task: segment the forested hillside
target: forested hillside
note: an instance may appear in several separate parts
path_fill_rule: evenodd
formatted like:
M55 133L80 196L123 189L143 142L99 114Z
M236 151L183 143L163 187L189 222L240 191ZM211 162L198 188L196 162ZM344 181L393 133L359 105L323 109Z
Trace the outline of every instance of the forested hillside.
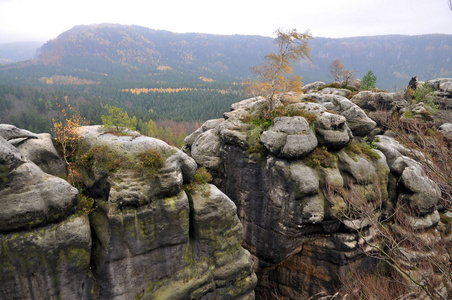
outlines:
M176 121L201 122L209 119L221 117L224 111L228 111L231 104L244 98L239 92L240 82L251 76L250 67L261 63L264 55L274 50L273 39L268 37L235 35L229 36L193 33L181 34L135 26L128 26L113 24L77 26L42 45L33 60L0 65L0 123L10 123L35 131L50 131L51 117L57 113L54 106L55 96L73 104L90 123L100 123L100 116L105 113L101 106L112 105L122 108L142 121L170 119ZM377 87L388 90L404 88L412 75L418 75L420 80L452 76L452 35L429 35L424 36L387 36L335 39L315 38L309 42L312 60L305 60L294 66L295 73L302 76L304 84L316 81L332 81L328 77L328 67L334 59L339 58L347 69L355 70L357 77L361 78L370 68L378 78Z

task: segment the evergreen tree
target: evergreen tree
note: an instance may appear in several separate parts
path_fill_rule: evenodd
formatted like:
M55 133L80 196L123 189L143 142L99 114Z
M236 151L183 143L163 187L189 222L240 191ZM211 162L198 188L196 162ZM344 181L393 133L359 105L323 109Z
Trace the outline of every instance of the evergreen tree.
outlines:
M369 70L366 75L362 78L361 85L361 89L363 90L367 90L374 89L376 86L377 76L371 71L373 70Z

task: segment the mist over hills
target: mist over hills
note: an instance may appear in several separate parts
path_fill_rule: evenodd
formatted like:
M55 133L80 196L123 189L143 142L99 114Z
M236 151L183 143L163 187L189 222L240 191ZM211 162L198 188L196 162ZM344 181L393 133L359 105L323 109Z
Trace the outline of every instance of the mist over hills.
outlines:
M61 34L56 38L47 42L38 50L36 58L28 64L19 64L21 72L13 71L14 67L8 66L8 72L0 71L2 80L15 84L8 75L9 73L31 84L43 76L63 75L101 82L112 79L133 82L186 82L208 77L217 81L240 81L252 75L249 70L250 66L260 64L264 55L274 50L273 39L268 37L236 35L231 36L193 33L182 34L136 26L130 26L114 24L77 26ZM438 35L404 36L398 35L346 38L314 38L310 43L312 61L304 60L295 67L295 72L303 76L303 81L307 83L319 80L328 82L328 66L335 58L339 58L347 69L354 69L359 79L370 69L378 76L377 86L386 89L403 88L412 75L418 75L421 80L452 76L452 35Z
M42 46L43 42L27 41L26 42L8 43L0 44L0 64L17 62L34 58L36 54L36 50Z

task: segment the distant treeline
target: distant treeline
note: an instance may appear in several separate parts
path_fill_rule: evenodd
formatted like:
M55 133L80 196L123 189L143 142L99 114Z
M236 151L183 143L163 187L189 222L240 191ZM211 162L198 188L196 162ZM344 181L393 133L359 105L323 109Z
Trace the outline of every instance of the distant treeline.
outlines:
M239 86L230 84L222 84L208 83L203 86L186 85L183 89L181 85L151 90L149 87L147 92L137 93L132 90L126 90L110 87L90 86L61 90L56 87L28 87L0 85L0 123L8 123L35 132L50 132L52 127L52 120L57 114L55 96L63 106L69 104L82 115L88 124L102 124L101 116L108 113L102 106L109 105L123 108L131 116L136 116L139 122L138 129L151 120L156 123L161 138L175 144L170 135L176 135L180 139L181 133L187 134L196 129L199 124L206 120L221 117L224 112L229 110L231 104L240 100ZM169 134L167 127L172 127Z

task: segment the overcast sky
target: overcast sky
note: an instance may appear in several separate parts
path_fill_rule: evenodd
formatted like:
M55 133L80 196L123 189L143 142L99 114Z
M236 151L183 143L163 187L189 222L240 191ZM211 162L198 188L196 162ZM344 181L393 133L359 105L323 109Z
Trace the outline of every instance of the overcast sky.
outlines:
M279 0L231 0L225 1L203 0L70 0L0 0L0 43L34 40L43 42L56 37L61 33L77 25L85 24L112 23L144 26L154 29L161 29L176 32L193 32L223 34L239 34L273 36L273 32L278 28L296 28L300 31L310 30L313 35L319 37L342 37L390 34L406 34L411 35L435 33L452 34L452 13L447 4L448 0L297 0L293 1Z

